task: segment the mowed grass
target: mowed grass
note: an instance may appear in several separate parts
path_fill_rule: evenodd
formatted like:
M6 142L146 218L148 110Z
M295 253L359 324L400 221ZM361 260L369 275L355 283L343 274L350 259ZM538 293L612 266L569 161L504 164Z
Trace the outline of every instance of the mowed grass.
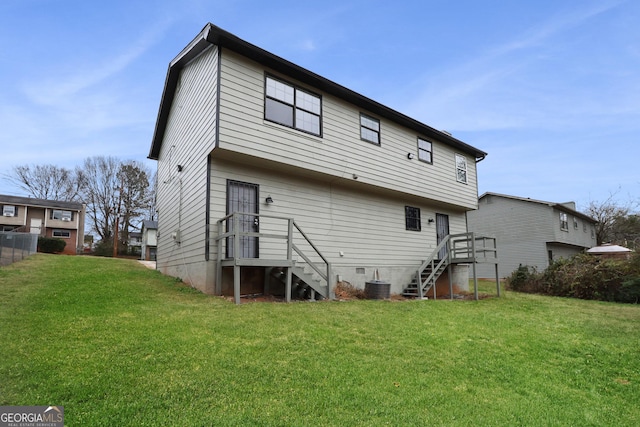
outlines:
M225 299L203 295L133 261L39 254L0 270L0 405L64 405L66 426L423 426L428 425L565 426L638 426L640 419L640 307L503 292L504 297L470 301L374 301L271 303L251 303L237 306Z

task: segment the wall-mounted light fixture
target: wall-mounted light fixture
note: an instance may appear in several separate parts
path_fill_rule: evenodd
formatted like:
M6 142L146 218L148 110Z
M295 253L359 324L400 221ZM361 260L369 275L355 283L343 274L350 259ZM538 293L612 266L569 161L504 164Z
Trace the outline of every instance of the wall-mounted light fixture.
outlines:
M407 156L408 159L410 160L414 159L415 156L414 153L408 153Z
M429 218L428 221L429 224L431 224L435 221L434 220L433 218Z
M268 204L272 204L274 202L273 198L269 195L265 200L265 203Z
M352 174L353 179L357 180L358 179L358 175L354 173L355 174Z
M178 172L182 172L183 168L183 166L181 165L177 165L177 168Z

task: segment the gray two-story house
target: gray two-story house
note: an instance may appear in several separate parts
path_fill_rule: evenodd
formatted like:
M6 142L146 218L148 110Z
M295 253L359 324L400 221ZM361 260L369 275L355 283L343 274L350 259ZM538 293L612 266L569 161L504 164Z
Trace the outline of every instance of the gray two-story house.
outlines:
M468 230L482 235L496 237L498 246L499 272L500 277L507 277L521 265L533 266L540 272L548 267L552 261L562 257L567 257L586 250L596 245L595 228L596 221L588 216L577 211L574 202L555 203L488 192L479 197L478 210L467 212ZM494 278L494 271L485 265L478 265L478 273L480 277Z
M207 293L240 295L268 291L278 277L285 283L286 295L301 282L322 284L309 287L328 298L336 281L347 281L361 288L375 276L391 282L391 292L402 292L419 266L448 234L467 232L466 213L477 208L477 164L486 153L453 137L249 43L209 23L201 32L169 65L149 157L158 161L157 207L158 215L157 267L163 273L176 276Z

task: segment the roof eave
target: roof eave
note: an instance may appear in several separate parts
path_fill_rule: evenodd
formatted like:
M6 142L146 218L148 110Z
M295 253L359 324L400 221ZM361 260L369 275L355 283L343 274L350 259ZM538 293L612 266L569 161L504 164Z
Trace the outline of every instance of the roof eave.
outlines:
M409 128L415 131L422 136L436 139L473 156L477 162L486 158L487 153L461 141L449 134L431 127L345 87L284 59L246 41L212 24L208 23L198 35L180 53L170 64L168 70L153 138L149 158L157 160L165 128L177 81L178 71L187 63L198 55L212 43L238 53L265 66L329 94L333 95L363 109Z

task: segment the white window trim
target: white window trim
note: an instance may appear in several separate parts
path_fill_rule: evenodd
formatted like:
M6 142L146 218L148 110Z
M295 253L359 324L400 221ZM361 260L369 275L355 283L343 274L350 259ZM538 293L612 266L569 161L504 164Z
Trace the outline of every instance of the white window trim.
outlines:
M52 232L52 236L58 238L70 239L71 237L71 231L69 230L57 229L53 229ZM61 234L61 233L65 234L69 234L65 236L59 235L56 236L56 233Z
M3 205L2 210L2 215L7 217L9 216L13 217L16 216L17 209L15 205ZM10 213L10 215L7 215L7 213Z
M467 160L465 156L459 154L455 154L455 167L456 179L458 183L468 184L468 173ZM460 173L460 172L463 172L463 178Z

